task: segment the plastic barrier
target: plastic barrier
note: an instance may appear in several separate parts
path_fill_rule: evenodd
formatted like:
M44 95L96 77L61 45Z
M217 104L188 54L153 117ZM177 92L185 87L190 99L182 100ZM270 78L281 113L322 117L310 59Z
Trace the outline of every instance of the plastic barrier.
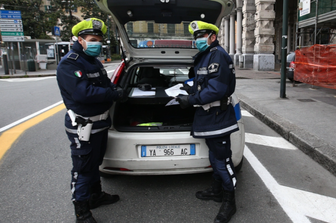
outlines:
M328 88L336 89L336 45L317 45L317 44L310 47L299 49L295 51L295 65L294 80L309 84L323 87Z

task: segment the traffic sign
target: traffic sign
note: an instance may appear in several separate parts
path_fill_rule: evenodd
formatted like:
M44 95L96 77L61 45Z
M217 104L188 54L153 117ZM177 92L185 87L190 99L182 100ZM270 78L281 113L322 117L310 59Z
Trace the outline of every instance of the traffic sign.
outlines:
M18 11L0 10L0 28L2 39L2 41L7 42L24 41L24 37L23 28L21 17L21 13L22 12Z
M1 19L0 21L0 28L2 31L2 28L17 28L21 27L22 29L22 24L1 24Z
M60 36L60 27L56 26L54 26L54 30L53 34L56 36Z
M23 36L23 32L1 32L1 35L4 36Z
M0 18L3 19L21 19L21 11L14 11L4 10L0 10Z
M1 32L14 32L12 31L17 32L23 32L22 26L20 29L20 27L10 28L2 28L1 26Z
M23 41L24 41L24 36L16 36L18 37L10 36L2 36L2 41L7 42Z
M20 19L0 19L0 23L3 24L22 24L22 20Z

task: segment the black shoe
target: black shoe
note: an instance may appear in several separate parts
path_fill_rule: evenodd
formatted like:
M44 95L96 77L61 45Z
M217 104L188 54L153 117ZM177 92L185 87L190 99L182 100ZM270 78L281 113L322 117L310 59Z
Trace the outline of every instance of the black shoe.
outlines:
M77 223L97 223L93 217L91 211L90 212L88 201L78 202L80 201L74 201L73 203L75 208L76 222Z
M98 207L102 205L105 205L112 204L120 200L119 195L111 195L106 193L102 191L99 193L95 193L91 194L89 201L89 205L90 209L93 209Z
M213 180L213 182L210 188L203 190L205 191L200 191L196 192L196 196L198 199L205 200L213 200L217 202L222 202L223 196L223 192L222 185L221 181Z
M223 194L223 202L220 208L219 212L216 217L214 221L214 223L225 223L229 222L231 218L236 212L235 196L234 191L224 191Z

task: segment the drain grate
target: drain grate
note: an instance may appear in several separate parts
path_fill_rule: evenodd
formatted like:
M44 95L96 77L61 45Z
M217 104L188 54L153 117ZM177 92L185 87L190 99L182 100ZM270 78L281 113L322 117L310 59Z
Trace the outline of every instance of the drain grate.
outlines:
M297 99L298 101L303 102L316 102L314 100L310 99Z

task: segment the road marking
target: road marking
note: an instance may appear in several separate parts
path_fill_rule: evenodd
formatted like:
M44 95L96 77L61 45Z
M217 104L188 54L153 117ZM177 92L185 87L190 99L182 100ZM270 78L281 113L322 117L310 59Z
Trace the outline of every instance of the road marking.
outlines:
M335 210L336 204L336 199L334 198L321 195L280 185L277 182L246 145L245 144L244 155L255 171L279 203L283 209L289 217L294 223L310 223L310 220L306 216L325 222L336 223L336 214Z
M336 202L335 198L325 196L314 193L301 190L281 185L280 186L273 177L246 145L245 144L244 155L254 170L259 176L266 186L276 199L289 217L294 223L311 223L308 217L325 222L336 223L336 211L335 213ZM249 133L245 133L245 141L249 143L292 150L297 149L297 148L281 137L277 137L267 136ZM243 116L254 117L248 111L242 110Z
M252 114L245 110L241 110L242 115L248 117L254 117Z
M248 143L256 144L265 146L278 148L290 150L296 150L297 148L286 140L284 138L280 137L267 136L256 134L249 133L245 133L245 142Z
M10 124L4 127L0 128L0 133L17 125L38 115L54 107L63 103L63 101L60 101L56 103L39 111L36 112L17 121Z
M4 79L0 79L0 81L7 82L23 82L38 81L49 79L56 78L56 76L49 76L47 77L41 77L31 78L33 77L27 78L29 77L25 78L12 78Z
M0 161L6 152L6 151L10 149L12 145L19 137L25 131L31 127L37 124L51 116L64 109L65 107L63 103L55 107L55 106L49 110L45 112L18 125L4 132L0 137L0 146L1 144L0 151Z

